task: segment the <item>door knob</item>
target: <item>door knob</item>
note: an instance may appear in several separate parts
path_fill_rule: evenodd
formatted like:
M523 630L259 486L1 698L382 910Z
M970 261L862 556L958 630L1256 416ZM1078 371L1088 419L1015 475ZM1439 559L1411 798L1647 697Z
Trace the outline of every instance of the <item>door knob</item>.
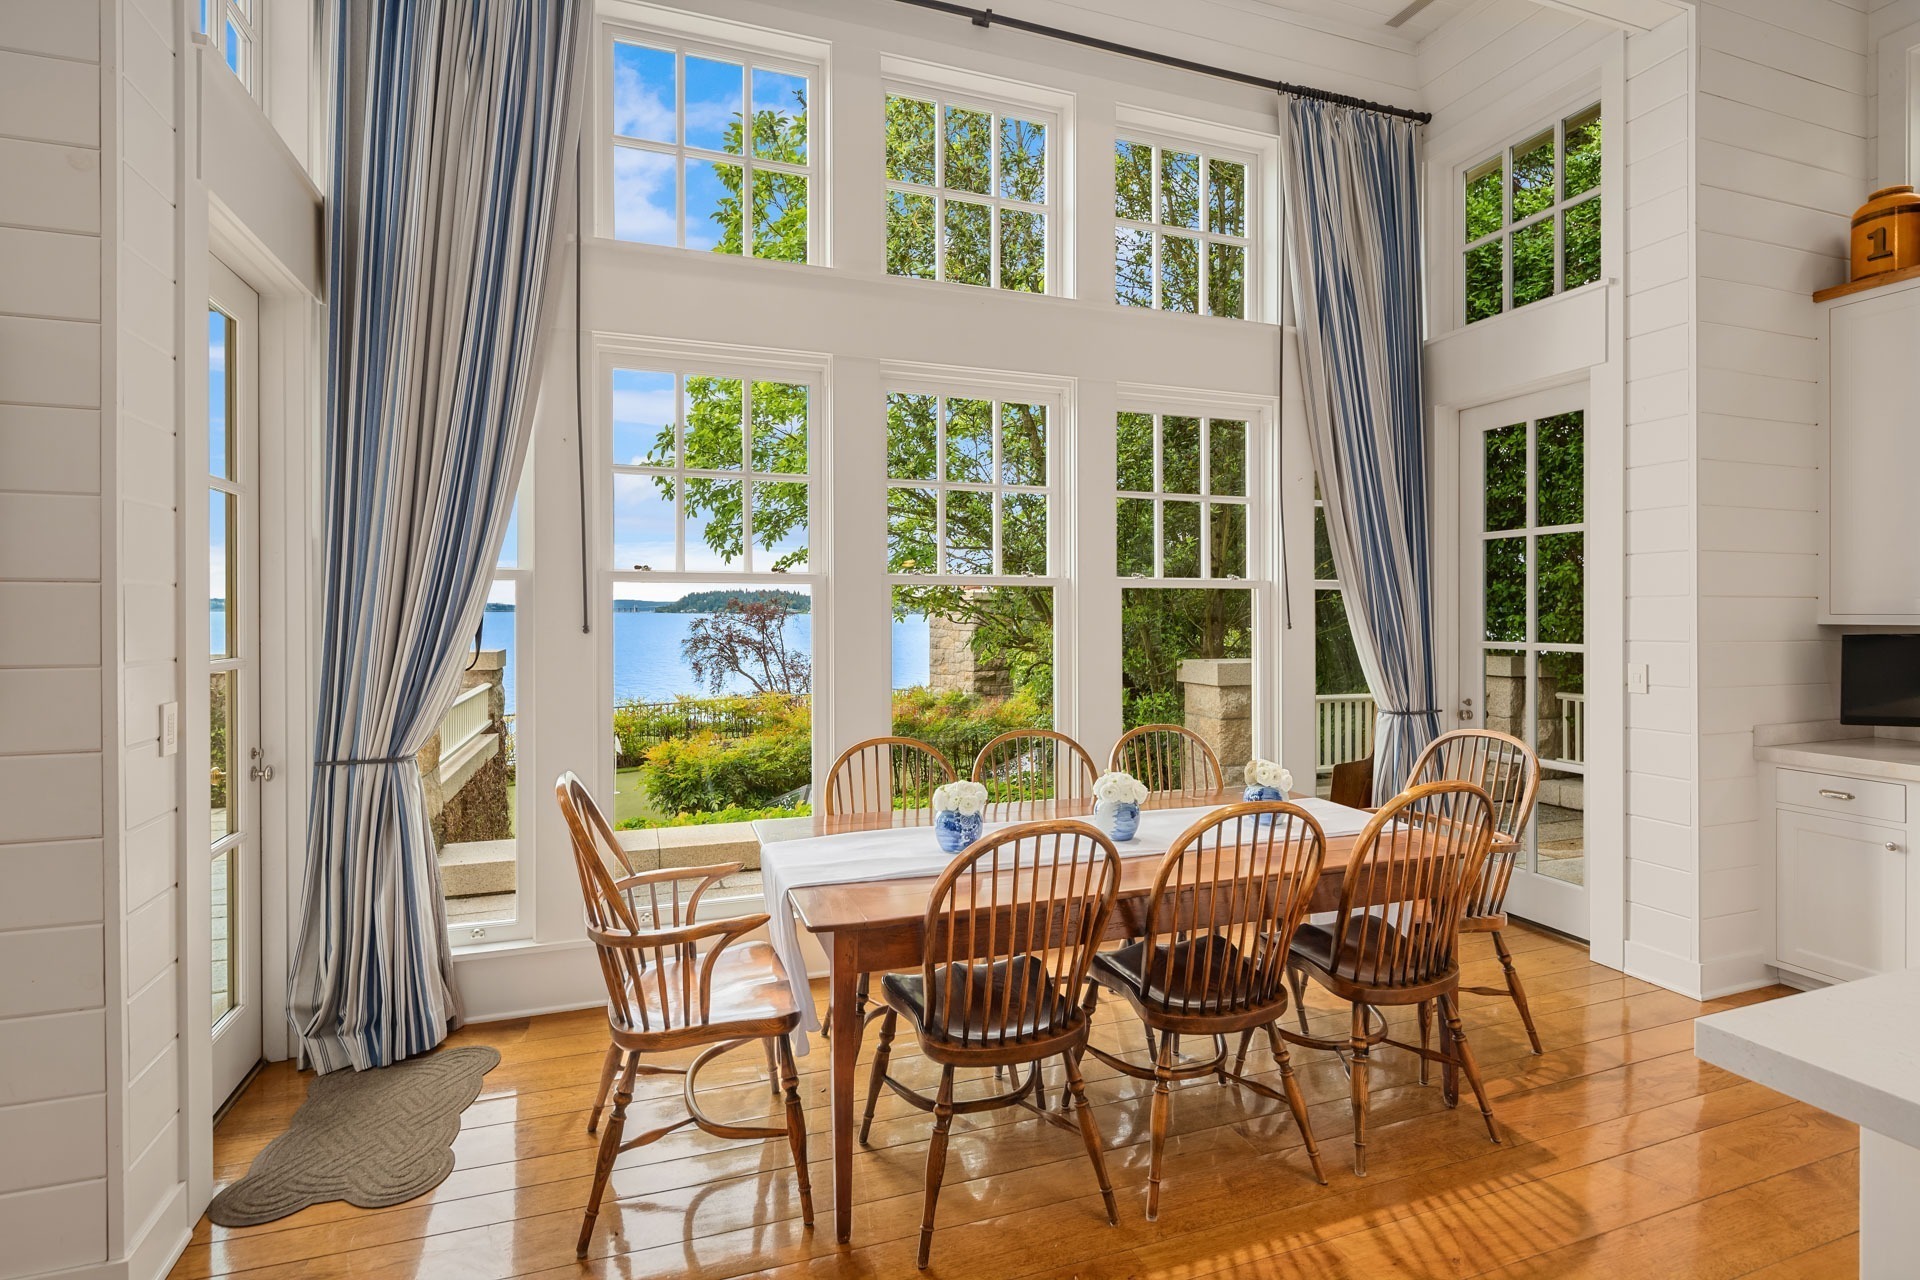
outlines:
M1888 841L1884 846L1887 851L1892 852L1901 852L1901 846L1896 842Z
M249 778L256 782L264 782L271 781L274 777L274 768L269 764L262 763L261 758L263 754L262 749L254 746L250 751L250 757L254 762L249 771Z
M1474 720L1473 700L1470 696L1462 700L1458 714L1458 718L1462 721L1470 721Z

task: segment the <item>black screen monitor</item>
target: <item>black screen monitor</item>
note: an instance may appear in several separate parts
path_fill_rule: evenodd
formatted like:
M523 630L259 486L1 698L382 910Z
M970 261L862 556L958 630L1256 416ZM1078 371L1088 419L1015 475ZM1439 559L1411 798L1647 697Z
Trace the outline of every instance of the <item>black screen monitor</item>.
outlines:
M1920 726L1920 634L1850 634L1842 636L1841 722L1850 725Z

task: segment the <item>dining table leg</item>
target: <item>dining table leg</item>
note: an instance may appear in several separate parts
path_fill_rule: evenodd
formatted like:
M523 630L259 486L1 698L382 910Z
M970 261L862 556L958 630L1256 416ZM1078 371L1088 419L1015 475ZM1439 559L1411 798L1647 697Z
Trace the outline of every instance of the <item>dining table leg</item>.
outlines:
M861 1038L862 1022L856 1000L858 974L852 952L852 940L844 934L834 934L831 963L831 1037L830 1096L831 1104L833 1196L836 1240L842 1244L850 1242L852 1223L852 1170L855 1124L855 1077Z

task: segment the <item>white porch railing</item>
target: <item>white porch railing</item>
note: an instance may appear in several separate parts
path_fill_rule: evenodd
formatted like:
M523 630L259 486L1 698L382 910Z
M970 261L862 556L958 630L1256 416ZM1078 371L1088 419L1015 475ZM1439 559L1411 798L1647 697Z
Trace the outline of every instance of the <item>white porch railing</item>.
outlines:
M1558 693L1557 697L1560 713L1560 758L1571 762L1584 763L1584 709L1585 697L1583 693Z
M1318 774L1329 774L1335 763L1364 758L1372 754L1376 704L1368 693L1316 695L1316 757Z

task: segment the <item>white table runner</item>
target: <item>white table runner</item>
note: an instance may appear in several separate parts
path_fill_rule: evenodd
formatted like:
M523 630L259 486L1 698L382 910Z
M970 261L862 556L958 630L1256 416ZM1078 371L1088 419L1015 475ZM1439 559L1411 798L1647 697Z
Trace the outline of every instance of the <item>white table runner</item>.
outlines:
M761 849L761 869L772 941L786 969L802 1016L801 1034L794 1037L796 1054L809 1052L808 1033L819 1030L799 938L799 926L788 891L809 886L939 875L955 857L939 848L931 825L850 832L767 843ZM1117 846L1122 859L1163 856L1183 831L1216 806L1185 808L1142 809L1137 837ZM1312 796L1293 800L1319 821L1328 839L1357 835L1373 815ZM1015 824L991 821L983 827L986 834Z

